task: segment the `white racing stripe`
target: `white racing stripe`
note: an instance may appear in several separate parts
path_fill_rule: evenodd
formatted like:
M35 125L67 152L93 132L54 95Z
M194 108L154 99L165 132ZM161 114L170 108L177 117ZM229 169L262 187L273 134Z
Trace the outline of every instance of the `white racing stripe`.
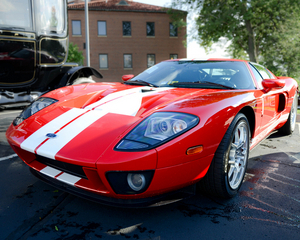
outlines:
M153 88L145 86L147 87L139 87L110 94L98 101L88 106L84 109L80 109L74 108L56 118L35 132L22 142L21 147L23 149L33 153L36 151L37 154L51 159L55 159L55 155L66 145L79 134L95 122L108 113L113 113L132 116L135 116L141 107L143 97L152 94L156 92L169 90L171 88ZM45 137L49 133L56 133L56 137L52 138ZM145 90L149 90L153 89L153 91L146 92L142 92L143 88Z
M43 156L53 159L55 159L55 155L69 142L85 129L103 116L108 113L104 111L90 111L75 120L69 124L57 133L57 137L53 138L52 138L47 141L37 149L37 154Z
M62 171L55 169L51 167L47 166L48 167L43 168L40 172L50 177L54 177L53 178L59 174L63 172Z
M141 106L143 97L159 92L168 90L173 88L154 88L146 86L144 87L140 87L132 89L121 91L114 93L110 94L98 101L86 107L85 109L89 109L102 110L112 113L120 114L124 115L135 116L139 110ZM144 92L141 90L148 90L148 92Z
M73 185L81 179L80 177L77 177L67 173L61 171L48 166L46 167L39 172L42 173L50 177L55 178L58 174L59 176L55 179L57 179L63 182L68 184ZM62 175L59 175L60 174Z
M120 114L124 115L135 116L140 108L141 106L143 96L141 92L135 92L137 93L132 93L108 102L95 108L95 110L99 110L106 111L112 113Z
M74 108L59 116L53 120L42 127L31 135L21 143L21 148L30 152L34 153L34 151L41 143L47 139L46 134L55 132L66 124L71 121L75 118L86 112L87 112L87 110L79 109Z
M124 99L124 96L126 99L126 96L135 96L140 93L142 92L140 91L146 87L138 87L136 88L130 89L117 92L109 94L100 100L92 104L85 107L85 109L92 109L104 106L110 102L118 101L120 99ZM127 109L131 107L132 106L126 106ZM146 88L149 89L149 87Z
M80 178L67 173L63 173L63 174L57 177L56 179L71 185L73 185L80 180L82 179Z

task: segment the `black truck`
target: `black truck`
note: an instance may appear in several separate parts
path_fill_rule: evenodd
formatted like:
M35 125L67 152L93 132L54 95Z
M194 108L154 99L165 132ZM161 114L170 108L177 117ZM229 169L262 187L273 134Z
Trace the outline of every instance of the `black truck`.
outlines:
M93 82L91 75L102 79L102 75L96 70L90 67L79 66L73 63L66 63L68 51L68 35L67 4L67 0L0 0L0 108L4 108L16 104L28 103L33 101L41 95L51 90L68 85Z

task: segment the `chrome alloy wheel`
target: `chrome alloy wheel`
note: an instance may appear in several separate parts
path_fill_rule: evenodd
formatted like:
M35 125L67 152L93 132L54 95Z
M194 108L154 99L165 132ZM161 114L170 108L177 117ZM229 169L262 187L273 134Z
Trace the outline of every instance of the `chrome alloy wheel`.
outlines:
M240 186L241 182L243 179L247 164L248 154L248 150L249 132L248 125L243 121L242 121L236 126L232 142L230 146L227 173L229 186L234 190L238 188Z

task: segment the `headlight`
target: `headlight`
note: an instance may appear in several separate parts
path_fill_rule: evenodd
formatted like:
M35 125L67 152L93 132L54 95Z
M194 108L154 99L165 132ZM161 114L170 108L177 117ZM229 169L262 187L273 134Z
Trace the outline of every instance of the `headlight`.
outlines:
M19 124L23 121L31 116L37 112L54 103L58 101L54 99L42 97L33 102L23 110L19 116L14 119L13 124L15 126Z
M196 116L190 114L170 112L158 112L153 114L142 122L137 126L119 142L115 148L115 150L130 151L136 150L134 151L146 150L154 148L174 138L187 131L198 124L199 118Z

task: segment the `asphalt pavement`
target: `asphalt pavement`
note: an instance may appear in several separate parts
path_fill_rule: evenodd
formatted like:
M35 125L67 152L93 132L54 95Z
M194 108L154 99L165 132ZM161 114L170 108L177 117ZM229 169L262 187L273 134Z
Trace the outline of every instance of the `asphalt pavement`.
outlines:
M276 133L272 135L251 151L246 178L238 195L231 200L223 200L199 194L188 199L172 204L155 208L131 209L109 207L82 199L56 189L35 178L29 171L27 166L17 157L6 141L5 132L10 123L19 111L13 110L0 111L0 239L108 239L156 239L255 239L300 239L300 152L299 148L300 136L300 127L298 123L294 134L289 136L282 136Z

